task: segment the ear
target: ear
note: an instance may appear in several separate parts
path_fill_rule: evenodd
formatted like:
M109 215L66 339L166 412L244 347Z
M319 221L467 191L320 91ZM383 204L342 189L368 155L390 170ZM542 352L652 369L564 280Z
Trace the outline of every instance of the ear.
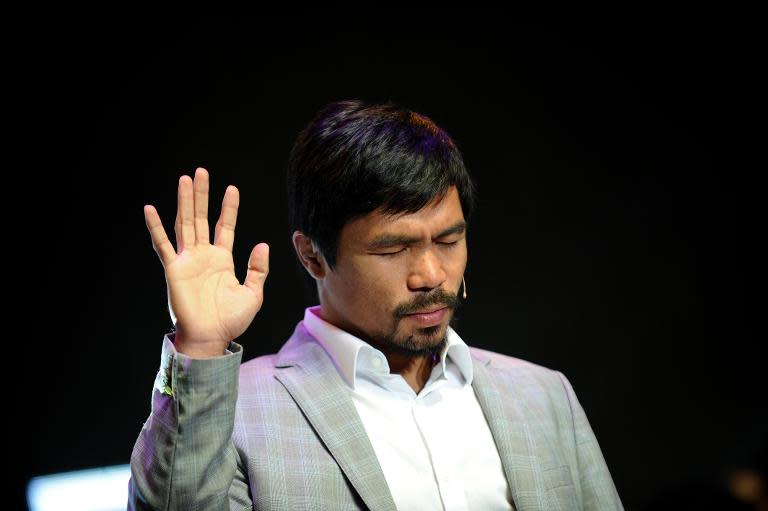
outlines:
M293 234L292 239L295 250L300 261L310 274L316 280L324 278L327 272L327 264L324 258L315 244L311 239L300 231L296 230Z

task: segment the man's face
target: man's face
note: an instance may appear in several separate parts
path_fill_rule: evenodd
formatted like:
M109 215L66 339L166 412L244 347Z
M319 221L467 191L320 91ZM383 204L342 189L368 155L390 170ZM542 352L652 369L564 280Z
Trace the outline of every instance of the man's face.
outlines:
M457 190L454 185L440 202L434 201L415 213L393 217L384 215L377 211L347 223L340 232L335 270L325 274L321 287L321 311L324 319L376 346L405 355L423 355L441 347L458 303L457 295L467 262L466 226ZM413 314L423 312L432 314Z

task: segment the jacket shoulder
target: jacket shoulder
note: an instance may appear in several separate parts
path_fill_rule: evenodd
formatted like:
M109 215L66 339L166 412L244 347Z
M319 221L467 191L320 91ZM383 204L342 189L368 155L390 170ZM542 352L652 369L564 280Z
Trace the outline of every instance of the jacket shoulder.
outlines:
M533 386L552 388L562 392L564 375L559 370L516 357L480 348L470 346L470 352L474 359L486 364L497 372L508 376L519 384L524 382Z
M516 357L496 352L481 348L470 346L469 349L473 357L483 361L488 361L496 367L500 368L524 370L544 374L554 374L558 372L556 369L551 368L526 360Z

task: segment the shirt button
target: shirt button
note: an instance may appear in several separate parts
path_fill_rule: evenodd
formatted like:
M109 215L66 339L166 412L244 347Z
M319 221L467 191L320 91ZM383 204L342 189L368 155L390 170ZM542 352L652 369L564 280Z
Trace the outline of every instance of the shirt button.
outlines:
M372 363L373 366L378 369L379 368L382 366L382 362L380 359L380 358L375 357L377 358L373 358Z

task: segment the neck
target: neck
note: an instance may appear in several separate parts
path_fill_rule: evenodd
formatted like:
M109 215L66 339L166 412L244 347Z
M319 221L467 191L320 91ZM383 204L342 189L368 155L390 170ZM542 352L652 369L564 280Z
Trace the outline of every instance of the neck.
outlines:
M421 355L413 355L394 350L390 347L378 343L349 323L342 320L341 316L334 314L333 310L327 306L327 302L321 302L321 308L318 313L322 319L358 337L381 351L385 356L388 362L391 374L400 374L409 385L418 394L426 383L434 367L440 359L440 351L446 343L440 343L432 352Z
M423 355L412 356L403 354L389 350L385 347L375 346L380 349L387 359L390 369L390 374L400 374L413 390L418 394L424 387L434 367L440 360L438 353Z

